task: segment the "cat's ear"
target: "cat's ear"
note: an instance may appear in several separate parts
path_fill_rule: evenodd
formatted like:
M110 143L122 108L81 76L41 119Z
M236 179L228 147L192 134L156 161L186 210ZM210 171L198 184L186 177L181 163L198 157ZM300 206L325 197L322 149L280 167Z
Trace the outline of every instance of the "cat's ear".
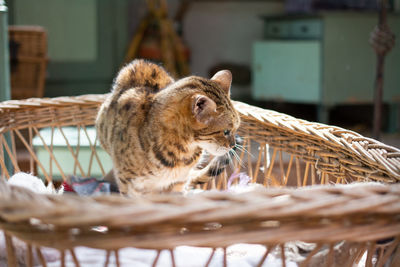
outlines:
M222 70L218 72L210 79L217 82L226 93L229 97L230 93L230 89L232 81L232 75L230 71L228 70Z
M197 121L204 124L208 124L212 116L210 116L216 112L216 104L213 100L206 96L198 94L198 95L193 96L192 103L192 112L194 116Z

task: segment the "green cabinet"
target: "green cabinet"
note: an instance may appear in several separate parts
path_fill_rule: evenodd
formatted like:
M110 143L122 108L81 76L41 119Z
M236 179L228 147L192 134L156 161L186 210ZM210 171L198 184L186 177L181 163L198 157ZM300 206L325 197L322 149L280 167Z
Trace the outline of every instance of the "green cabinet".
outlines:
M322 33L322 24L320 18L301 18L294 20L270 20L265 24L264 31L264 36L271 39L275 38L286 39L298 39L296 38L305 39L313 39L321 37Z
M320 42L312 40L303 40L289 41L271 40L273 41L259 42L254 45L254 51L255 55L254 60L255 75L253 96L257 99L272 99L296 102L309 103L314 103L319 101L320 97L320 84L321 80L320 65L320 60L321 46Z
M327 122L327 110L334 105L342 104L373 103L376 60L374 51L368 42L370 34L377 23L377 13L359 13L347 12L345 13L326 13L315 16L286 16L265 18L264 40L256 42L253 47L253 87L252 94L254 98L262 100L274 100L303 103L315 103L321 107L319 116L321 121ZM396 44L395 48L386 56L384 84L384 102L391 104L400 103L400 45ZM396 37L400 36L400 16L389 15L389 24Z

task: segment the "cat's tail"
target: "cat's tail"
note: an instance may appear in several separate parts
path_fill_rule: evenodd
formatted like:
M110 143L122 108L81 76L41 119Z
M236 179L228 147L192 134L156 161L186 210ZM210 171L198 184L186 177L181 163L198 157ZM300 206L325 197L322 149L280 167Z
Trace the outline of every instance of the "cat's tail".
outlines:
M141 59L136 59L124 66L120 71L114 81L113 90L123 93L125 91L132 88L139 87L144 87L152 89L156 92L164 88L173 82L174 80L163 67L148 61Z

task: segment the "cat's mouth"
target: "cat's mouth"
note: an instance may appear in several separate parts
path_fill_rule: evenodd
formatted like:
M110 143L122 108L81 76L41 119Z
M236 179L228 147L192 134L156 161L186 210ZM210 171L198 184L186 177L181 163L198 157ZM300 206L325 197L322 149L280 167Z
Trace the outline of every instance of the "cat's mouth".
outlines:
M220 156L224 155L230 151L231 149L232 148L223 147L219 147L216 149L216 153L217 155L215 156Z
M200 147L206 151L210 154L214 156L222 156L229 152L232 149L229 147L222 146L219 144L207 142L201 142L203 143L199 143Z

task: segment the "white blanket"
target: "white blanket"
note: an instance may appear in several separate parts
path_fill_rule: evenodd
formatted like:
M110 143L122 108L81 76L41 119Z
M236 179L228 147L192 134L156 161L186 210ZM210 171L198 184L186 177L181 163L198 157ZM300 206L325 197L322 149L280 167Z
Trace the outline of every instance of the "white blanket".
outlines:
M227 262L229 267L248 267L257 266L266 251L266 247L259 245L237 244L227 248ZM212 248L205 248L181 246L174 249L174 257L176 266L195 267L199 266L203 267L209 259L212 252ZM121 266L147 267L152 265L155 259L157 252L153 250L130 248L119 249L119 259ZM103 267L106 260L106 251L84 247L77 247L74 251L78 259L81 266ZM58 250L49 248L42 248L41 251L47 262L47 266L52 267L57 267L61 266L60 257L60 253ZM17 259L20 266L26 266L26 247L24 243L14 238L14 243ZM4 234L0 230L0 267L7 267L7 256L4 239ZM170 251L166 250L161 252L157 262L157 266L172 266L172 260ZM223 266L224 254L222 249L217 249L210 263L209 267L218 267ZM282 261L273 254L269 254L263 265L264 266L278 267L282 266ZM71 255L67 250L66 255L66 266L76 267ZM109 266L116 266L115 254L111 253L109 260ZM35 266L40 266L40 263L35 252L33 252ZM297 267L296 263L286 260L286 266L291 267Z

